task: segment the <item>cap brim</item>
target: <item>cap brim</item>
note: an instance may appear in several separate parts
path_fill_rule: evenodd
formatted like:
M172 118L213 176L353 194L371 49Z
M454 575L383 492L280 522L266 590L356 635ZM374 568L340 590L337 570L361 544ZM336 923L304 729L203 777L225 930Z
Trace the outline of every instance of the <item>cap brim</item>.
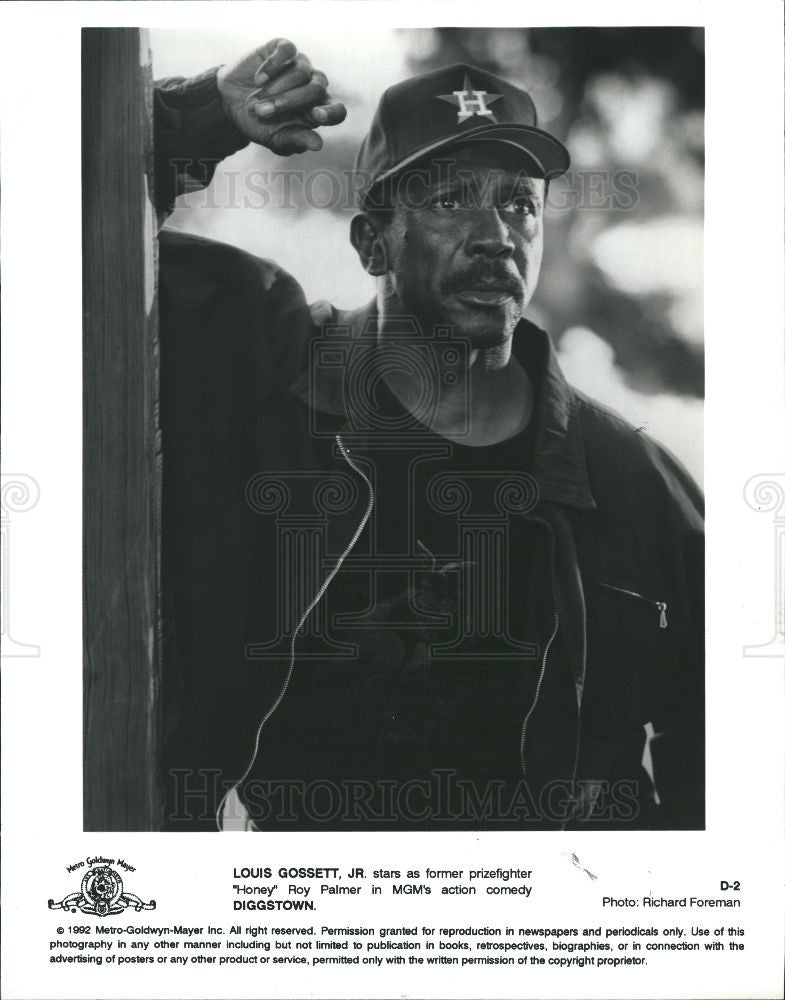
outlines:
M390 168L374 180L373 186L394 176L414 163L439 151L451 147L477 141L497 142L516 147L535 163L543 178L549 180L566 172L570 164L570 156L565 146L551 134L533 126L490 123L437 140L418 149Z

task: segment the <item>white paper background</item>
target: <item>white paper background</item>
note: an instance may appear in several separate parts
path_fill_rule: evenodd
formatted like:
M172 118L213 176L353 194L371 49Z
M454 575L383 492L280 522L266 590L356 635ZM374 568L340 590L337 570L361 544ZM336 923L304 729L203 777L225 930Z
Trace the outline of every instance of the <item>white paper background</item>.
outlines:
M744 647L768 642L775 633L774 512L756 512L744 499L745 483L763 473L783 485L783 293L782 6L772 0L724 7L681 0L677 3L443 4L330 3L4 4L2 11L2 181L4 474L31 475L41 489L38 505L14 518L10 592L3 595L16 641L40 645L40 657L4 658L3 789L4 995L8 997L492 996L497 997L777 997L781 995L783 920L782 658L743 655ZM258 835L252 838L207 835L82 834L81 458L80 25L219 26L228 13L246 18L249 46L276 35L296 36L301 19L337 34L345 24L513 24L525 17L527 25L705 24L707 68L706 336L707 370L705 486L708 500L707 649L708 829L704 834ZM469 969L297 970L133 968L120 969L48 965L48 943L57 925L71 920L46 909L46 901L79 887L64 866L92 854L126 857L137 869L127 888L158 901L158 911L133 915L132 923L228 924L249 919L230 910L233 866L310 864L379 867L531 866L538 895L527 906L468 897L440 906L438 898L385 897L385 923L502 923L506 911L516 922L566 925L644 923L643 913L601 910L601 895L719 895L719 879L741 880L743 909L680 914L671 923L742 923L747 929L744 954L671 955L640 970ZM357 901L331 901L327 923L358 922ZM594 882L569 860L573 852L598 878Z

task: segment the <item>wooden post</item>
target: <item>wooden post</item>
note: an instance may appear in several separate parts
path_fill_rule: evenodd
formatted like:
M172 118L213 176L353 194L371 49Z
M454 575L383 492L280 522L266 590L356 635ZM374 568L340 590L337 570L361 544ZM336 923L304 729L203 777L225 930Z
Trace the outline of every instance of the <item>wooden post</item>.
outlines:
M152 191L152 81L147 33L137 28L87 28L82 36L84 442L83 447L84 826L85 830L154 830L163 828L162 788L159 771L160 599L160 442L158 423L158 352L155 292L156 252Z

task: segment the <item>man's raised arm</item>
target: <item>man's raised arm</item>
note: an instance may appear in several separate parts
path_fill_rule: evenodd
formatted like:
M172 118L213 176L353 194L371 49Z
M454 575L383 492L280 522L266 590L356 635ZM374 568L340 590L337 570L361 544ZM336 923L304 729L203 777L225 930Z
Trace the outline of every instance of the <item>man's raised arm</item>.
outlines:
M252 141L282 156L321 149L323 142L316 130L321 126L340 124L347 114L343 104L331 101L328 94L328 82L324 73L315 69L290 40L277 38L256 49L237 62L211 70L192 78L170 78L156 83L154 101L156 207L159 213L169 213L177 195L209 185L218 162Z

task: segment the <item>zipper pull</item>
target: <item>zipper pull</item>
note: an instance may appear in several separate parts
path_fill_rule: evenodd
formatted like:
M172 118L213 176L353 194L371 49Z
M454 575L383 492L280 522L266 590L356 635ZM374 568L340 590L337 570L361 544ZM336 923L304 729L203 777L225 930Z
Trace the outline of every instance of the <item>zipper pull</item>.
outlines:
M665 629L668 627L668 623L666 615L667 604L664 602L656 602L658 608L660 612L659 626L661 629Z

